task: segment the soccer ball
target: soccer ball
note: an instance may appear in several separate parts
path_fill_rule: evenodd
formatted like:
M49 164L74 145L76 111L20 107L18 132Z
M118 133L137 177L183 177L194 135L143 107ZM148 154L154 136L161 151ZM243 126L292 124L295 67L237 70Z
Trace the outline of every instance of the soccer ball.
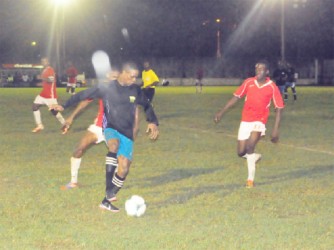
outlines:
M145 201L142 197L137 195L133 195L131 198L126 201L125 205L125 209L128 215L131 216L139 217L143 215L144 214L146 210L146 206Z

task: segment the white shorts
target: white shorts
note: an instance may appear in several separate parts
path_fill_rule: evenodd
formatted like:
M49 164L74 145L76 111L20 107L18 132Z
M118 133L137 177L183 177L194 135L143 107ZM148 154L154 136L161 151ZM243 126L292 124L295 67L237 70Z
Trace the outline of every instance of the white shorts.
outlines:
M77 88L76 87L76 83L67 83L67 87Z
M58 104L57 99L55 98L46 98L42 97L40 95L36 96L36 97L34 101L35 104L45 105L49 106L53 104Z
M87 130L91 132L96 135L97 139L96 144L98 144L106 140L105 139L105 138L101 127L94 125L96 124L91 124L88 128Z
M264 136L265 134L266 128L264 123L257 121L255 122L241 122L240 125L238 133L238 140L247 140L250 136L253 131L257 132L261 132L261 136Z

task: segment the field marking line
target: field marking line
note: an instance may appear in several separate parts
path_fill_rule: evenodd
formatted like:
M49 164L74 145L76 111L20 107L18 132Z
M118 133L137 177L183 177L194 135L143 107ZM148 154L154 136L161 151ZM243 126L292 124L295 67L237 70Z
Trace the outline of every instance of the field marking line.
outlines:
M326 154L334 156L334 152L333 151L329 151L314 149L307 147L303 146L299 146L291 144L279 142L278 145L282 145L283 146L292 148L297 149L313 152ZM199 129L191 127L181 127L179 126L177 127L186 130L193 130L204 133L216 133L218 132L216 131L207 130L203 129ZM235 135L225 132L222 132L220 131L217 133L220 133L228 137L235 138L237 141L237 137L236 133ZM269 141L268 141L264 141L262 142L269 143Z

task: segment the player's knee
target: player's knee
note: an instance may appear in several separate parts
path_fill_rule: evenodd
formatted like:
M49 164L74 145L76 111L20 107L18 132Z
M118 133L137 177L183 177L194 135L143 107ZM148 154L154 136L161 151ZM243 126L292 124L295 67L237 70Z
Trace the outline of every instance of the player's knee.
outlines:
M76 150L74 151L72 156L75 158L81 158L82 157L84 153L84 149L80 148L76 148L78 149L74 149Z
M32 106L32 110L34 111L38 111L40 106L39 105L34 103Z
M49 111L55 116L58 114L58 111L52 109L52 110Z
M238 151L237 154L239 157L243 157L246 153L246 150L242 150L244 151Z

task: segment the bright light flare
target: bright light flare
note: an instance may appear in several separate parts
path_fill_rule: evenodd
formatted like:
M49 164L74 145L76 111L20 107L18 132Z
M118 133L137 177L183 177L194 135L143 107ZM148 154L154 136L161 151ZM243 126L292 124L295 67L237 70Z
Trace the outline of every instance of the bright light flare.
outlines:
M63 6L67 5L74 0L51 0L52 3L57 6Z

